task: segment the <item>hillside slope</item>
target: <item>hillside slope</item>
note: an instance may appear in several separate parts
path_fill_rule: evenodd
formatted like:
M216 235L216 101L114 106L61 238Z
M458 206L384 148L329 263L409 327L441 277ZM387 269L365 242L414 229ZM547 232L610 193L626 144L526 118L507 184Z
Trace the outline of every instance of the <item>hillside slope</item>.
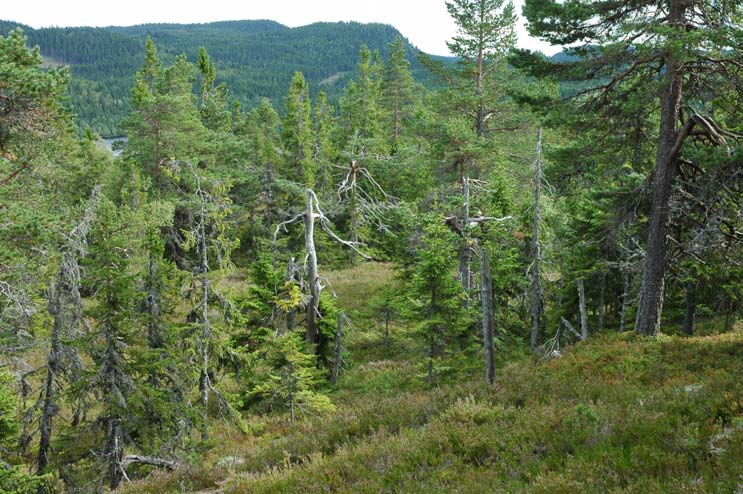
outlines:
M338 409L323 416L308 416L291 426L285 415L247 415L251 433L243 435L228 427L215 432L214 446L205 460L170 473L154 472L148 479L124 486L125 493L199 492L204 493L480 493L738 493L743 491L743 328L728 334L689 338L662 336L648 340L631 334L603 334L564 350L562 357L545 362L534 362L529 356L512 356L500 362L495 387L485 385L475 356L451 355L452 371L431 388L423 378L423 348L404 326L394 325L392 344L387 348L373 313L361 302L385 285L392 273L387 269L360 267L330 276L341 305L350 310L356 322L348 337L350 366L331 395ZM371 271L378 273L376 283L369 283Z
M119 120L130 111L130 92L135 74L143 60L143 45L147 35L151 35L167 64L178 54L185 53L191 61L196 61L200 46L204 46L218 67L218 82L226 82L233 98L248 107L255 106L264 96L271 99L280 110L292 75L296 71L304 72L313 93L324 90L333 98L338 96L355 70L360 45L365 44L387 56L387 44L401 33L390 25L347 22L321 23L292 28L267 20L217 22L206 24L150 24L126 27L91 28L87 27L33 29L10 21L0 21L0 35L16 27L23 27L31 45L38 45L43 55L71 67L72 79L70 90L71 103L82 128L89 126L105 136L116 134ZM415 59L418 50L406 42L408 53L417 80L425 79L426 75Z

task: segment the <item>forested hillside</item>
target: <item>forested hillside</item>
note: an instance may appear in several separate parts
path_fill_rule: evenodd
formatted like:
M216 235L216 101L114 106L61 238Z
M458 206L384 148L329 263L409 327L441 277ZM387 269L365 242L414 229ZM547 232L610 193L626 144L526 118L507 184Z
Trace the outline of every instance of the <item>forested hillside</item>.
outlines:
M100 52L77 49L78 64L93 71L90 88L131 69L120 127L128 138L117 156L102 147L99 136L77 125L66 94L80 80L59 62L63 51L41 54L21 29L0 37L0 492L13 494L184 493L635 493L739 493L743 482L743 50L743 4L718 0L524 1L529 32L566 50L556 59L516 48L515 7L504 0L450 0L445 3L460 32L448 42L456 62L414 55L404 39L383 26L320 24L293 31L268 21L69 30L71 39L90 37L122 57L100 72ZM271 39L281 72L257 71L254 79L237 74L248 62L240 43ZM280 95L235 106L233 83L249 92L280 86ZM354 52L341 80L323 83L343 67L318 70L319 60ZM380 33L378 50L349 34L347 47L334 32L357 33L359 29ZM45 31L51 46L65 46L65 30ZM306 75L289 62L300 49L305 51ZM414 64L434 83L423 85ZM315 52L303 43L314 35Z
M219 82L225 82L230 91L230 98L249 108L255 107L264 96L279 105L292 74L300 70L311 85L313 95L323 89L334 102L353 74L359 45L364 44L386 56L388 43L400 34L392 26L378 24L342 23L319 23L292 29L275 22L267 21L233 21L186 25L172 24L153 24L125 27L95 28L84 27L35 29L8 21L0 21L0 35L6 35L14 27L22 27L31 46L39 45L42 56L47 57L52 65L61 64L71 66L69 89L72 107L82 128L89 127L104 136L120 135L119 121L132 110L130 103L133 77L141 62L141 55L146 37L151 36L165 62L172 62L177 55L183 54L195 61L200 47L205 47L219 70ZM431 80L417 62L417 50L405 41L408 56L412 62L412 70L419 80Z

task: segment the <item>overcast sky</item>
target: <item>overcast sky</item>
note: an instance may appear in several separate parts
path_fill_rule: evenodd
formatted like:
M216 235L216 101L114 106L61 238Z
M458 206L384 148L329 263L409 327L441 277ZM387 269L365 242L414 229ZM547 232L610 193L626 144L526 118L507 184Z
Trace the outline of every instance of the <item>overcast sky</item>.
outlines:
M270 19L292 27L300 26L320 21L342 21L379 22L393 25L417 47L430 54L447 55L448 51L445 42L455 34L456 28L447 11L443 0L199 0L162 1L158 0L131 0L112 2L97 0L44 0L40 1L4 0L0 15L2 19L15 21L35 27L62 26L120 26L156 22L187 23L251 19ZM557 49L528 36L520 19L519 24L519 46L539 50L552 55ZM517 10L520 14L522 0L515 0Z

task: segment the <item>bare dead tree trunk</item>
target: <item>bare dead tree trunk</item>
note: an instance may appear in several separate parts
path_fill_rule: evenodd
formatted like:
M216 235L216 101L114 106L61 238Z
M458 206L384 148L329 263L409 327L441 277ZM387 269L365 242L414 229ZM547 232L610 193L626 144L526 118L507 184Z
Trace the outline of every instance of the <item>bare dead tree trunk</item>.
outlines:
M106 422L107 426L107 437L105 450L108 466L108 472L109 486L111 490L116 490L123 477L122 462L124 448L123 441L122 420L117 416L112 416L107 418Z
M686 308L683 323L683 333L691 337L694 333L694 329L696 310L697 303L696 300L697 283L694 281L689 281L686 286Z
M731 297L727 295L724 295L725 301L725 311L724 330L725 332L730 331L731 327L733 309Z
M471 255L472 243L471 230L469 225L470 217L470 181L468 176L463 178L463 207L462 234L460 251L459 256L459 274L462 286L465 293L465 306L470 307L470 294L472 287Z
M585 298L584 281L581 277L577 282L578 286L579 300L580 322L581 326L581 338L584 342L588 337L589 336L587 320L587 315Z
M494 314L493 301L492 282L489 264L489 256L487 248L484 245L481 249L481 292L483 341L485 362L485 372L488 383L493 384L495 376L494 349Z
M532 252L533 257L530 312L531 321L530 347L532 352L536 351L538 344L540 328L540 320L542 315L541 268L540 264L541 254L539 236L540 232L541 210L542 154L542 130L540 126L537 133L537 157L535 163L535 183L534 196L535 200L533 225Z
M660 123L655 170L653 177L652 207L650 212L647 247L639 303L636 331L642 334L653 335L660 329L662 311L667 248L667 234L670 217L670 204L673 182L676 175L678 155L688 129L685 124L684 131L679 131L678 124L681 111L684 60L674 58L670 51L664 55L664 65L665 75L660 96ZM669 0L669 24L675 29L683 29L685 12L690 3L683 0Z
M600 281L598 307L598 331L602 331L604 327L605 307L605 296L607 280L607 272L603 271L600 276Z
M342 337L344 313L339 313L337 320L337 328L335 336L335 342L331 375L331 380L332 384L336 384L338 378L341 359L342 343Z
M621 309L620 318L619 332L623 332L626 331L626 318L629 305L630 292L631 288L632 273L631 269L627 269L625 275L624 286L624 290L622 296L622 305Z
M350 195L350 201L349 205L350 215L350 239L352 243L358 243L359 239L359 231L361 224L358 195L356 184L357 178L357 173L354 167L351 172L351 176L352 184L354 184L349 191ZM354 250L350 250L351 262L355 264L356 260L357 254ZM363 150L361 156L363 160Z
M321 290L320 281L318 273L318 266L314 238L314 233L315 217L313 203L313 194L311 190L307 188L306 195L305 232L305 242L306 252L308 259L308 281L310 285L310 292L311 296L310 301L307 305L307 330L305 339L309 343L316 345L319 340L319 336L317 326L317 317L319 313L319 306Z
M63 339L73 336L81 322L82 303L80 293L81 271L78 260L86 255L85 245L98 203L99 188L95 187L90 206L86 209L83 219L71 232L65 248L57 277L50 287L48 310L53 319L49 350L47 354L47 372L44 388L44 401L39 424L40 437L37 458L37 474L43 474L49 463L49 454L53 432L53 422L59 410L57 402L58 385L57 381L65 370L65 353L73 359L78 359L75 350L63 348ZM78 366L82 364L68 361L66 363Z
M208 425L209 405L209 368L210 344L212 336L208 310L209 288L208 274L209 268L208 259L206 223L206 208L204 194L201 188L200 178L196 175L198 187L197 193L200 199L198 234L199 256L200 260L199 267L201 286L201 312L200 316L201 330L199 338L200 373L199 380L199 400L203 416L203 422L201 426L201 440L207 440L209 435Z
M61 374L62 369L60 360L62 356L61 338L63 319L60 296L54 283L50 286L50 294L49 313L53 316L54 321L50 338L50 349L47 356L47 372L44 391L44 403L39 427L40 437L37 459L37 474L43 474L49 462L49 452L51 444L53 421L59 409L57 402L57 386L56 382L57 376Z

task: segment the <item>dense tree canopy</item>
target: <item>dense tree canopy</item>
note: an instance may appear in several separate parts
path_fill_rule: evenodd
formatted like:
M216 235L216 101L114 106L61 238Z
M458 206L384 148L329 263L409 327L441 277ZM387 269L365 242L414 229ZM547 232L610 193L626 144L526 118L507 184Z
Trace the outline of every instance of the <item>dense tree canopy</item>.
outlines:
M13 493L186 492L425 491L602 492L731 491L738 487L741 427L740 318L743 308L742 135L743 12L737 2L526 0L524 11L531 32L566 49L553 59L514 48L516 15L512 3L496 0L452 0L445 3L459 31L449 43L455 62L414 55L402 37L382 25L319 24L293 30L269 21L30 31L44 55L72 63L72 70L50 68L20 29L0 38L0 490ZM92 131L75 128L69 105L106 117L92 123L125 131L120 154L110 153ZM102 49L122 58L100 65Z

